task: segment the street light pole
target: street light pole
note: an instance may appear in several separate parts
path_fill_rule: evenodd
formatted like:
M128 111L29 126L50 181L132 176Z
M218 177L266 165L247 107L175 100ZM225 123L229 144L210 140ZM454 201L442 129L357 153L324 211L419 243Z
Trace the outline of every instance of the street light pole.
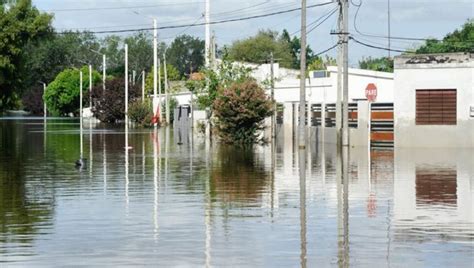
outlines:
M89 64L89 95L90 109L91 114L92 112L92 66L93 65Z
M155 18L153 21L153 29L154 27L153 36L153 63L154 61L153 70L153 113L155 116L159 116L159 105L157 99L157 94L158 74L158 66L157 45L157 21ZM157 124L157 123L153 124L156 128ZM158 115L156 114L157 112L158 110Z
M83 137L82 133L83 121L83 74L81 70L80 72L80 114L79 112L80 118L80 158L82 161L83 157Z
M105 92L106 86L106 56L107 55L103 54L103 71L102 69L103 73L103 89Z
M128 122L128 78L128 46L129 45L125 44L125 83L125 123L127 126Z
M142 103L144 103L145 99L145 73L146 75L145 70L143 70L142 73Z
M169 90L167 72L166 60L166 56L167 55L163 54L164 66L164 71L165 89L165 95L166 113L166 123L169 124L170 122L170 116L169 97Z
M46 87L47 89L46 83L42 82L43 86L43 107L44 117L47 117L47 107L46 102L44 97L46 93Z

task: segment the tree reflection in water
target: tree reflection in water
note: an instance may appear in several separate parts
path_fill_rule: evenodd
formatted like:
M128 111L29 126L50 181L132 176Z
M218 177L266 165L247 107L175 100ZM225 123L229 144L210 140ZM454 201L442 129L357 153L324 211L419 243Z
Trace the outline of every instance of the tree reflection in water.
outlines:
M44 179L39 177L34 180L27 180L27 176L30 176L32 172L24 169L25 163L34 163L39 161L30 157L34 153L33 150L44 150L45 146L32 146L40 141L45 141L38 136L43 134L37 133L34 139L28 131L38 125L32 123L31 125L17 124L13 121L0 121L0 240L0 255L8 254L8 250L15 254L26 255L30 254L25 247L31 246L34 240L36 234L42 232L42 228L49 227L52 220L54 208L53 188ZM21 247L23 250L16 250L15 247ZM38 130L43 129L40 125ZM31 164L28 166L36 166Z
M225 203L239 204L245 206L259 206L262 201L262 194L269 190L271 179L271 172L265 169L264 161L254 152L253 148L239 148L221 145L217 148L217 152L213 160L210 177L211 185L211 196Z

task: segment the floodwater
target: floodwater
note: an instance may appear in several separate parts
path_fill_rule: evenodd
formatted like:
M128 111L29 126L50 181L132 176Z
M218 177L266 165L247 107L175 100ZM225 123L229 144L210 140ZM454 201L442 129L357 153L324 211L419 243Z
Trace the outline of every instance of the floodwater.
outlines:
M195 267L262 267L472 267L474 258L474 223L473 219L474 175L474 153L469 150L396 150L392 152L371 152L361 147L338 153L333 145L312 145L306 153L300 153L291 138L280 137L275 146L258 146L249 150L211 144L199 136L191 137L185 129L140 130L94 126L83 130L83 150L86 166L81 169L75 168L74 162L80 157L81 141L78 121L69 119L48 119L45 126L43 119L0 119L0 267L58 266L137 266L141 265Z

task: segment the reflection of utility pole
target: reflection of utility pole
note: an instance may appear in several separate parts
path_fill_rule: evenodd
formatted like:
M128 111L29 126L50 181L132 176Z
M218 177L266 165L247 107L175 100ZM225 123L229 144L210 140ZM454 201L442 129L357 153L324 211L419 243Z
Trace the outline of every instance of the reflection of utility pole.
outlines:
M349 206L348 202L349 188L348 184L349 182L349 171L348 173L349 165L349 148L344 146L339 146L337 149L337 162L336 173L337 193L338 221L338 261L339 267L349 267L349 217L348 212Z
M299 149L305 149L306 143L305 111L306 99L306 91L305 87L306 79L306 0L302 0L301 13L301 38L300 61L300 90L299 113L299 131L298 129L299 139L298 143L299 145Z
M306 154L304 150L299 150L299 168L300 190L300 242L301 250L300 257L301 267L306 267L307 261L306 262L307 254L306 228Z

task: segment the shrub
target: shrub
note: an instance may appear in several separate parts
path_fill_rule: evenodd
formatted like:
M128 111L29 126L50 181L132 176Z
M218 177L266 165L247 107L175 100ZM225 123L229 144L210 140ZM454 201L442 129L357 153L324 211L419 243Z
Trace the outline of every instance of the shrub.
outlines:
M217 132L223 142L227 143L250 144L263 141L259 139L259 131L264 129L263 120L272 114L272 102L261 87L255 81L249 81L241 83L235 83L229 87L224 89L222 93L218 96L214 102L213 107L214 112L217 119L216 124Z
M93 100L94 104L92 112L96 118L103 122L114 123L120 120L124 120L125 116L125 90L124 92L125 84L124 77L120 78L115 78L106 82L106 88L104 92L101 84L93 88ZM129 83L129 104L140 97L141 97L141 91L140 86L136 85L134 86Z
M80 93L79 89L80 87L80 69L66 69L57 75L54 81L48 85L44 98L47 104L48 110L52 115L66 115L70 113L78 113L79 109ZM84 103L88 100L89 84L89 70L87 66L85 66L81 69L83 73L83 80L82 87L83 85L84 108L88 105ZM94 85L101 81L101 75L96 71L92 71L92 81Z
M142 100L136 100L129 105L128 115L129 113L129 118L134 122L142 126L150 126L152 122L151 121L153 114L151 105L149 101L142 102Z

